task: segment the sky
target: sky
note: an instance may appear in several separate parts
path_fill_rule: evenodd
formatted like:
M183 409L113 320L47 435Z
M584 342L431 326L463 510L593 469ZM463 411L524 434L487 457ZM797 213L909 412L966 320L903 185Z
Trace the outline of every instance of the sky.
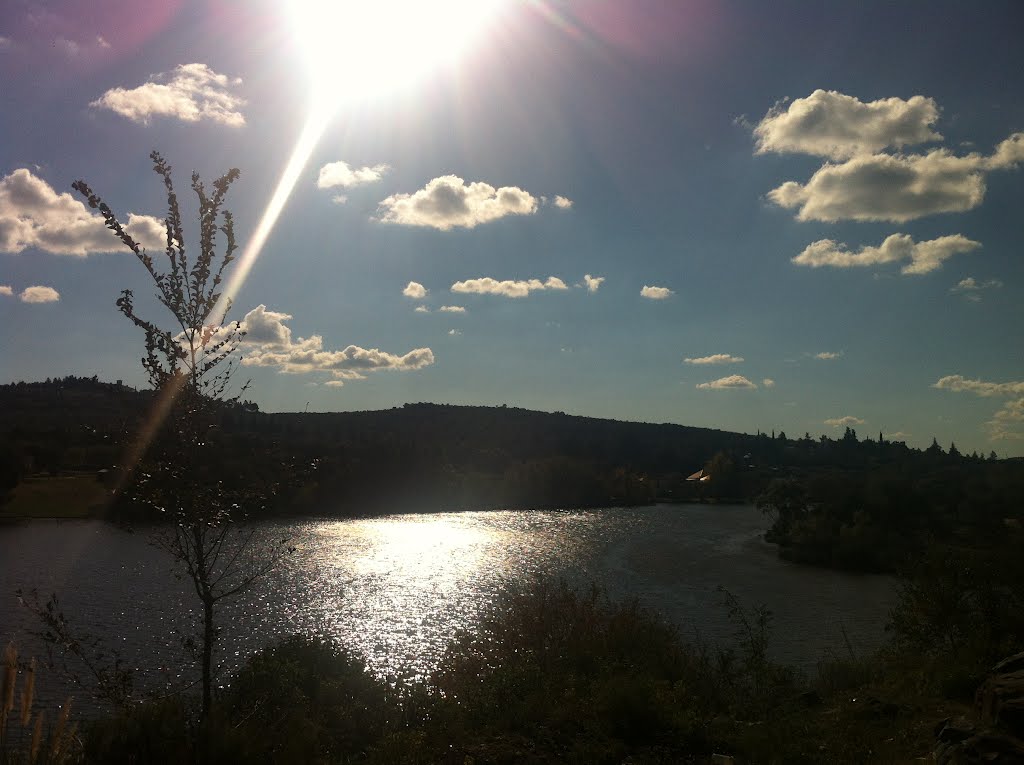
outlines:
M142 336L114 307L122 289L134 290L141 314L166 323L145 269L70 187L84 178L161 264L166 194L148 156L156 148L174 168L188 239L194 247L196 205L188 181L195 170L209 183L234 166L242 172L226 198L244 254L231 316L247 329L242 375L253 382L245 395L266 411L344 411L388 408L412 402L515 406L605 418L832 437L852 426L861 435L1024 457L1024 45L1024 7L1018 2L813 2L509 0L348 3L248 0L57 1L4 0L0 36L0 380L7 382L76 374L144 387ZM275 194L280 217L265 214Z

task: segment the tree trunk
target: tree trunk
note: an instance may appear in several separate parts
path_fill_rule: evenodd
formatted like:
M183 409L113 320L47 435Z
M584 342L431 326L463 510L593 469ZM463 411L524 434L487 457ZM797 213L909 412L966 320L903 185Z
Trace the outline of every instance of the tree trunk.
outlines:
M203 598L204 611L202 669L202 719L206 720L209 714L212 702L212 659L213 645L215 640L213 599L208 596Z

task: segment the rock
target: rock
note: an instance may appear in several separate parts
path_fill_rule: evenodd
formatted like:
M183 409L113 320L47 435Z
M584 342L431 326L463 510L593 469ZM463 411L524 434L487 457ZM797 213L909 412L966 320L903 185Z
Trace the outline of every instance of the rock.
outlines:
M989 675L976 692L975 699L976 710L983 721L988 725L998 727L1007 731L1016 737L1024 738L1024 651L1001 661L992 669Z

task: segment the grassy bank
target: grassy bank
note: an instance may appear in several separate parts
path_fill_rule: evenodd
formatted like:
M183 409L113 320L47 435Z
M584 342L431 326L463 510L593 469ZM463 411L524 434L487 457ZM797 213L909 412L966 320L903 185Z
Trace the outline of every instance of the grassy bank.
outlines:
M13 489L10 500L0 505L0 518L86 518L101 515L108 499L108 490L93 472L87 474L31 477L23 480Z

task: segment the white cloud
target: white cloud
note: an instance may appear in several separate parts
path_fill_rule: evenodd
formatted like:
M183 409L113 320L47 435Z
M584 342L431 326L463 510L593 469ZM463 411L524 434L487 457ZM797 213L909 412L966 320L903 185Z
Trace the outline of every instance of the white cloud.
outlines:
M19 253L28 248L33 248L54 254L81 256L102 252L120 252L126 249L117 237L105 227L102 217L91 213L85 205L67 192L58 193L44 180L36 176L28 169L21 168L0 179L0 253ZM165 231L163 222L154 217L129 213L126 228L139 244L152 249L162 249L165 245Z
M684 362L688 364L699 365L713 365L722 364L739 363L744 361L743 357L734 356L730 354L719 353L710 355L704 357L690 358L684 358Z
M728 390L747 389L756 389L757 385L741 375L732 375L709 382L697 384L695 388L702 389Z
M353 169L345 161L337 161L325 165L320 169L317 181L317 187L323 189L339 187L347 188L374 183L380 181L384 174L392 168L386 164L380 164Z
M410 281L401 293L405 296L414 299L421 299L425 297L428 291L422 284L414 281Z
M344 387L344 380L328 380L323 383L323 385L331 387Z
M950 292L955 294L960 293L968 300L975 302L980 302L982 298L981 292L988 289L997 289L1002 287L1003 283L999 280L993 279L982 282L978 282L974 277L968 277L963 279L955 286L950 288Z
M2 50L11 47L12 43L11 37L0 36L0 50Z
M945 149L935 149L924 154L904 155L876 154L856 156L840 164L827 163L817 170L805 185L790 180L768 193L769 200L781 207L798 210L797 220L834 222L844 220L904 222L932 214L970 211L982 202L986 191L985 172L1012 168L1024 161L1024 133L1017 133L1000 143L993 155L985 157L977 153L957 157Z
M430 227L444 231L457 227L472 228L480 224L491 222L510 215L530 215L537 211L538 199L518 187L496 188L484 182L473 182L467 185L463 179L452 174L430 180L424 188L410 194L398 194L390 196L381 202L379 220L384 223Z
M490 277L486 277L456 282L450 288L453 293L466 293L499 295L511 298L522 298L528 296L531 291L564 290L568 289L564 281L554 276L550 276L543 282L538 279L498 281Z
M457 336L462 334L463 333L459 330L455 329L451 329L448 331L448 335L453 336Z
M430 308L424 305L418 305L414 310L419 313L430 313Z
M594 277L589 274L585 274L583 283L588 292L593 293L597 292L603 282L606 280L605 277Z
M942 136L931 129L940 114L935 100L918 95L906 100L895 97L866 102L838 92L819 89L807 97L794 100L785 107L781 103L772 108L754 129L758 153L801 153L837 159L843 159L892 147L898 148L930 141L942 140Z
M775 381L771 378L764 378L762 381L762 385L767 388L775 387Z
M47 303L59 301L60 295L58 291L50 287L46 286L35 285L26 288L20 293L19 298L22 302L29 303Z
M674 294L673 290L666 287L652 286L645 285L640 292L641 296L653 300L661 300L666 299Z
M904 441L912 435L906 432L900 431L895 432L883 434L886 440L897 441Z
M1024 439L1024 432L1019 429L1024 423L1024 381L999 383L989 382L978 379L971 380L959 375L941 377L932 387L959 393L966 392L982 397L1008 397L1012 399L1004 404L985 425L991 440L1017 440Z
M967 392L984 397L1024 395L1024 382L1014 382L1000 383L986 382L979 379L971 380L959 375L951 375L940 378L932 387L957 392Z
M461 314L466 312L465 308L461 306L449 305L443 305L437 310L441 312L452 313L457 313Z
M285 313L267 310L266 306L261 305L248 312L241 322L241 329L245 331L243 365L278 368L281 372L294 374L315 373L329 373L333 379L324 384L339 384L343 380L365 379L367 373L384 370L408 371L420 369L434 363L434 356L430 348L416 348L401 356L379 350L350 345L341 350L324 350L322 336L318 335L293 340L291 329L284 323L294 317Z
M573 206L574 202L566 197L559 195L555 195L553 202L554 206L560 209L569 209Z
M89 106L108 109L135 122L146 124L155 116L175 118L187 122L206 120L233 127L245 125L245 118L239 110L246 102L232 91L243 81L213 71L204 63L181 64L171 72L153 76L152 80L132 89L113 88L92 102Z
M13 290L10 286L4 285L0 285L0 295L9 296L13 296Z
M843 355L843 350L838 352L821 352L814 354L814 358L821 360L833 360L839 358Z
M842 417L828 419L824 420L824 424L833 427L845 427L855 425L861 425L865 424L865 420L854 416L847 415Z
M909 234L894 234L887 237L880 246L863 246L856 252L850 251L845 244L826 239L813 242L791 261L796 264L816 268L826 266L837 268L865 267L899 261L910 261L900 269L902 274L924 274L941 268L944 261L955 255L970 252L980 247L980 243L958 234L915 243Z
M331 201L336 204L345 204L348 200L348 196L343 194L337 194L331 197Z

